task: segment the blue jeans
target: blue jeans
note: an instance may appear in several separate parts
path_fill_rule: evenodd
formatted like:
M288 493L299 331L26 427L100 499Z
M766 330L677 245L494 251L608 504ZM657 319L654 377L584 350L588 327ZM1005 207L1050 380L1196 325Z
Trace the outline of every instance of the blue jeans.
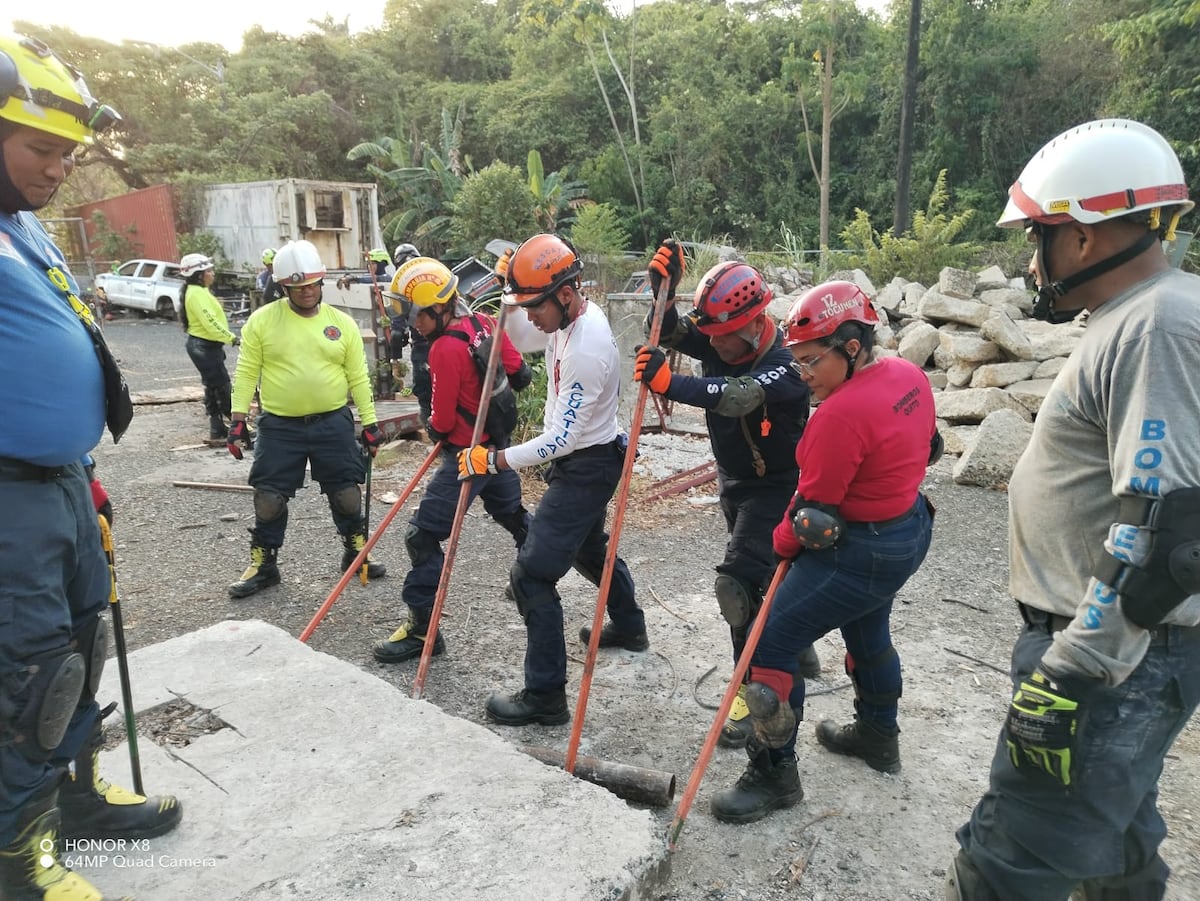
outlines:
M94 725L99 709L88 691L76 706L63 739L49 761L35 761L12 746L11 721L35 701L29 697L30 666L67 648L68 642L107 608L111 582L88 483L81 464L71 464L60 478L43 481L0 481L0 555L0 709L0 848L11 842L18 813L30 799L49 790L63 769L78 753Z
M1167 627L1167 642L1152 644L1140 665L1123 684L1110 688L1095 680L1074 680L1069 685L1083 712L1072 757L1072 783L1069 788L1040 773L1014 769L1001 732L992 763L989 788L956 837L973 865L1000 897L1040 901L1062 901L1082 881L1102 887L1120 884L1132 898L1162 898L1169 870L1156 850L1168 831L1157 809L1157 787L1165 755L1200 702L1200 628ZM1045 627L1031 625L1019 636L1012 654L1013 691L1038 665L1053 639Z
M247 482L257 490L272 492L290 500L303 484L307 463L311 468L312 479L320 485L322 493L330 498L337 490L365 482L365 458L355 433L353 416L348 405L307 422L297 418L283 417L265 412L258 417L255 441L255 456ZM283 544L288 516L286 504L281 515L270 521L257 520L251 535L255 544L267 548L279 548ZM337 532L343 536L355 535L363 526L361 504L357 515L346 515L330 507Z
M871 524L849 524L841 541L831 549L803 552L793 561L774 599L751 665L796 673L798 652L834 629L840 629L850 658L855 662L855 690L863 701L857 704L861 717L886 730L896 726L896 700L872 702L871 697L899 698L902 686L899 658L894 652L890 636L890 615L895 596L923 561L932 539L932 518L924 499L920 495L906 519L880 529ZM795 679L789 702L797 710L804 708L805 680ZM795 733L789 743L773 752L772 757L790 757L795 751Z
M607 506L619 482L624 456L613 444L576 452L552 464L547 477L548 486L531 521L529 532L510 573L510 588L526 623L527 641L524 669L526 689L543 692L560 690L566 683L566 656L561 599L555 586L573 565L590 578L599 578L607 552L608 536L604 529ZM608 615L618 630L630 633L645 631L644 614L635 601L633 579L623 559L616 558L607 603Z
M424 559L412 566L404 581L401 597L408 606L419 609L432 609L445 559L440 542L449 537L462 486L467 483L470 487L470 504L478 497L482 497L485 510L502 525L510 526L522 509L520 476L514 471L508 470L496 474L474 478L465 483L458 480L457 447L442 451L442 462L427 485L421 502L411 524L426 533L428 538L438 543L429 547Z

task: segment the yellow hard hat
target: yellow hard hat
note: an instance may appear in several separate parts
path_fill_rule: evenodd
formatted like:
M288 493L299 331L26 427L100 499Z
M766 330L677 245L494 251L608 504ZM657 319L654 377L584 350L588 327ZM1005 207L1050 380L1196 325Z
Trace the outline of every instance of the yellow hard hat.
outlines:
M79 70L64 61L42 42L33 38L2 34L0 38L0 118L80 143L90 143L94 133L103 132L121 120L120 115L110 106L98 102L91 94Z
M450 269L437 260L427 257L415 257L402 265L394 276L387 295L395 312L406 317L413 307L422 308L453 302L456 296L459 279Z

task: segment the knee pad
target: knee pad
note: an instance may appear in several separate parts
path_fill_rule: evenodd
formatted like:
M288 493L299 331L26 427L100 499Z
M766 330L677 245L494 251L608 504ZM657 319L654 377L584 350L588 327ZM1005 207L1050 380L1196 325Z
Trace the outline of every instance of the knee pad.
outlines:
M416 567L428 560L439 547L440 543L433 534L422 529L411 523L404 537L405 546L409 556L412 567Z
M353 517L361 515L361 488L356 484L352 484L333 491L329 495L329 503L334 514L346 517Z
M81 703L90 703L98 691L107 656L109 629L107 619L98 615L87 624L79 629L71 639L71 648L81 655L85 664L85 681L82 687L80 699Z
M27 758L36 762L48 761L62 741L84 689L88 667L82 655L66 647L32 659L24 671L11 674L0 681L0 742L10 744Z
M271 522L281 517L285 512L287 505L287 498L275 492L255 489L253 501L256 519L262 522Z
M877 693L864 690L862 683L863 676L873 670L890 664L899 658L894 646L889 645L887 649L865 660L855 660L848 651L844 658L845 671L852 681L857 699L869 704L882 705L896 703L902 695L902 685L895 692Z
M560 601L560 596L552 585L548 590L530 591L527 586L528 574L518 559L513 565L510 571L509 585L506 589L506 596L516 604L519 613L525 620L530 611L548 603L556 603Z
M741 632L753 619L761 605L761 599L756 589L737 577L720 572L714 580L714 591L721 614L732 629Z

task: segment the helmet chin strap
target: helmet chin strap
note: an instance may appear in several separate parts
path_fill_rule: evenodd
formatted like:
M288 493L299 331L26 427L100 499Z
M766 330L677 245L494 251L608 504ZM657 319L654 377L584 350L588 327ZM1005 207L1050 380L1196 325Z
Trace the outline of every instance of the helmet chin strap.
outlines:
M1084 309L1083 305L1073 309L1057 309L1056 302L1070 291L1134 259L1156 243L1158 239L1157 232L1147 231L1139 240L1124 250L1062 280L1055 280L1039 288L1032 313L1033 318L1055 324L1062 324L1071 321ZM1043 231L1039 247L1039 255L1046 270L1047 279L1051 278L1047 258L1048 232Z

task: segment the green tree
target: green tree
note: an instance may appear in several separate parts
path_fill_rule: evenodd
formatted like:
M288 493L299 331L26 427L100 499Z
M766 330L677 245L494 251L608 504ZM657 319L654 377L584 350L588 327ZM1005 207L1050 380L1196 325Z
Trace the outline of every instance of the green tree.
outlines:
M453 217L450 231L453 249L468 253L476 253L489 241L500 236L517 242L539 231L534 214L534 198L519 170L503 162L495 162L465 179L452 204Z

